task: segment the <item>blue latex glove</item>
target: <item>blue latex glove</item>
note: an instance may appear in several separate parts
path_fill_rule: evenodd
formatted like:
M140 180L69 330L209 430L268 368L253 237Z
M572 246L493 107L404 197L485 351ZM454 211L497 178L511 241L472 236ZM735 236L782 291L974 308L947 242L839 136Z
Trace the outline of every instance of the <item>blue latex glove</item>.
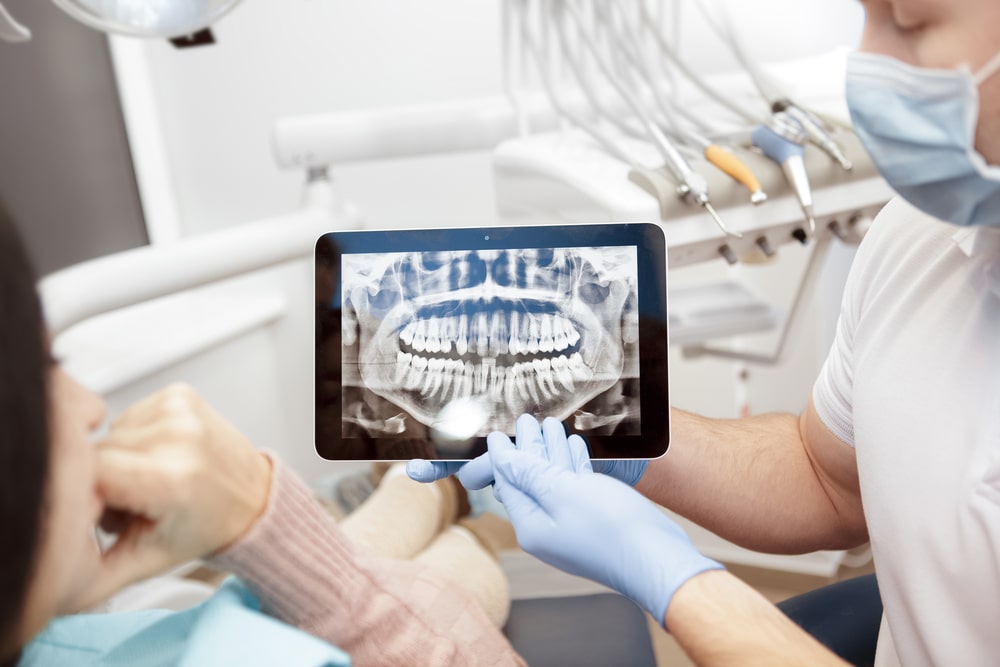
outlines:
M422 459L413 459L407 462L406 471L408 476L415 481L426 483L430 483L457 473L467 463L462 461L433 461Z
M422 459L414 459L408 462L406 472L411 479L420 482L432 482L457 473L461 482L466 489L473 490L485 488L493 483L493 469L487 452L468 462L431 461ZM600 460L592 462L593 470L624 482L630 486L635 486L647 469L649 461L641 458L641 460Z
M592 461L592 465L594 472L601 473L619 480L629 485L634 487L642 477L646 470L649 464L649 459L639 459L637 460L602 460Z
M561 570L597 581L629 597L663 624L667 608L676 590L694 575L723 566L697 552L684 531L656 506L622 482L593 472L585 442L578 436L566 437L563 427L556 419L546 419L541 426L531 415L522 415L516 423L516 447L506 435L495 431L486 438L495 478L494 492L506 508L522 548Z
M407 463L406 472L411 479L420 482L432 482L456 474L465 488L469 490L477 490L490 486L493 482L493 472L488 452L467 462L461 461L432 461L421 459L412 459Z

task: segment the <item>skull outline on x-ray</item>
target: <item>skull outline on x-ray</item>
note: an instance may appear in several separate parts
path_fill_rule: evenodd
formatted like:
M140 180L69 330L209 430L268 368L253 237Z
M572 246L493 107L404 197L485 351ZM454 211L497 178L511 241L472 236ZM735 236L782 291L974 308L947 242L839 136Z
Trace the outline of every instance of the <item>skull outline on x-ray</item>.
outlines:
M448 251L344 255L343 340L346 347L357 342L360 377L366 388L404 410L425 425L432 424L444 406L457 399L477 398L489 405L492 413L479 435L495 430L512 431L516 417L525 412L564 420L589 400L614 386L623 375L624 341L633 342L637 330L636 249L630 246L583 248Z

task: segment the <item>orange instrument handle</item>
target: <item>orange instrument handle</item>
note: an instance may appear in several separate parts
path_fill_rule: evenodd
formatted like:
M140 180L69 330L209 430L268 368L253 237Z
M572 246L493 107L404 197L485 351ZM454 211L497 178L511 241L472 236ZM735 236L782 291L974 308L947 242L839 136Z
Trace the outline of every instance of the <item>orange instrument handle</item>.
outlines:
M735 155L722 147L714 144L709 146L703 151L707 160L735 180L744 185L752 194L763 193L762 186L750 167Z

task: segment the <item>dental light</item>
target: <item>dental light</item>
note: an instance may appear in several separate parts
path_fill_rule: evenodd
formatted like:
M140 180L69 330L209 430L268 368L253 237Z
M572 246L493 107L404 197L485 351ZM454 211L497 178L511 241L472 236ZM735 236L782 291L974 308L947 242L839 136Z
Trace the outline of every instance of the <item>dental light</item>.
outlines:
M53 0L54 4L77 20L99 31L138 37L158 38L172 38L192 34L209 26L231 10L241 0ZM30 31L15 20L0 3L0 39L12 42L27 41L31 35Z

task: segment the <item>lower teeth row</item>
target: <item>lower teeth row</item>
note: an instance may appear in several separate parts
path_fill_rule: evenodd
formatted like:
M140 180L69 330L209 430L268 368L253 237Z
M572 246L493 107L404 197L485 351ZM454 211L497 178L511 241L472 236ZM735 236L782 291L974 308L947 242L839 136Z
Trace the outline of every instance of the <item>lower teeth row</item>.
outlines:
M516 363L506 367L496 366L496 359L486 358L477 364L452 359L429 358L399 351L394 377L395 383L408 391L418 392L422 399L436 398L443 402L473 396L487 396L494 402L506 399L508 403L548 400L564 392L571 393L575 391L575 382L587 382L593 376L579 353Z

